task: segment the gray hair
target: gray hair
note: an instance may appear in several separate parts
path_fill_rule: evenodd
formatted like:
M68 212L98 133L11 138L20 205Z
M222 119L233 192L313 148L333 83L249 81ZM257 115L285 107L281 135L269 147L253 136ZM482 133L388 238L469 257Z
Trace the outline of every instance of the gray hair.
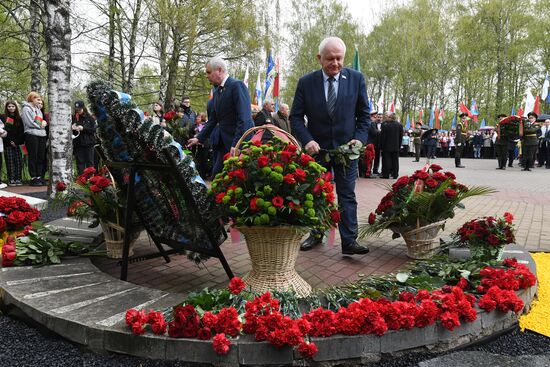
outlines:
M386 116L390 119L392 120L396 120L396 113L392 112L386 112Z
M215 70L220 69L226 72L228 71L228 67L226 62L221 57L217 56L216 56L209 59L206 64L211 66L211 68Z
M279 108L283 107L287 109L289 109L289 105L285 103L281 103L279 107L281 107Z
M343 48L345 54L346 50L346 46L342 39L338 37L328 37L324 39L323 39L319 45L319 54L322 55L325 50L325 49L329 43L336 42L340 44Z

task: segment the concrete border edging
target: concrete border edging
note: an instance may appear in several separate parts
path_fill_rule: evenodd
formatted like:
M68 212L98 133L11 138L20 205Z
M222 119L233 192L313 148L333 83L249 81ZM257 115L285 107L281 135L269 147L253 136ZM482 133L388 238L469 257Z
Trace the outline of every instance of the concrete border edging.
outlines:
M478 318L470 323L464 323L451 332L438 323L425 327L408 330L390 331L380 337L373 335L337 335L326 338L312 338L319 350L312 360L305 360L291 347L277 348L266 342L256 342L251 335L243 335L233 340L229 353L224 356L217 355L212 348L212 342L193 339L176 339L149 333L139 336L132 334L125 324L123 314L129 308L141 306L146 309L162 309L181 302L184 296L138 286L115 279L94 267L88 259L70 259L66 264L40 268L0 268L0 294L3 307L16 307L32 319L71 341L84 345L92 349L126 354L154 359L180 360L188 362L220 366L285 365L325 365L334 363L352 365L380 360L383 355L398 356L411 351L432 351L439 352L456 348L488 337L517 323L519 315L494 311L489 313L478 309ZM525 304L523 311L528 310L536 292L536 286L516 292ZM530 254L524 251L513 255L523 262L528 261L530 269L536 275L536 269ZM46 290L48 286L56 288L51 295ZM90 299L86 300L83 289L87 289ZM59 309L67 309L71 312L59 313ZM62 285L66 291L58 291Z

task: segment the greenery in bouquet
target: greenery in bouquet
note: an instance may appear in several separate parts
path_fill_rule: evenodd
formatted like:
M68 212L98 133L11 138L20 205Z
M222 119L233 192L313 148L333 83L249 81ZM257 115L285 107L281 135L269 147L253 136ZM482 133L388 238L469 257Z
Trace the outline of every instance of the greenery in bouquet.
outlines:
M365 148L362 143L359 142L355 144L346 144L342 145L335 149L329 150L321 150L321 154L326 162L333 162L337 164L343 165L345 167L349 166L350 161L358 159L364 152Z
M261 225L268 226L289 225L325 229L337 223L341 217L335 202L335 195L330 173L309 155L299 151L297 146L275 137L264 146L259 142L245 142L238 157L230 157L224 161L224 170L214 178L210 191L221 209L223 215L231 219L238 226L249 225Z
M67 212L68 216L73 217L81 221L85 219L91 219L93 222L90 227L96 227L102 221L107 221L119 224L123 223L123 205L118 191L110 178L108 169L104 166L98 171L93 167L88 167L79 175L74 183L68 186L62 182L56 183L56 191L55 202L63 204L68 207Z
M465 246L469 248L472 258L482 260L486 260L497 259L504 246L515 242L515 232L513 222L514 217L511 213L505 212L502 218L496 218L492 216L477 218L463 224L456 232L451 235L453 239L453 243L459 246Z
M413 175L400 177L394 184L388 187L388 192L382 199L375 212L370 213L367 224L360 226L360 237L376 234L380 234L385 229L393 229L395 238L399 237L400 233L454 217L454 208L465 208L461 201L469 197L491 193L493 189L481 186L468 187L456 181L456 176L451 172L442 172L442 167L433 163L421 170L417 170Z

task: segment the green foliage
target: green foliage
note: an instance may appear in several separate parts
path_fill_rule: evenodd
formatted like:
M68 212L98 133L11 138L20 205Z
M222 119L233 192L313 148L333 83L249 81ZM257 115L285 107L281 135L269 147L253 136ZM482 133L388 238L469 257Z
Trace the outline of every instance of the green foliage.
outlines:
M14 262L16 266L31 265L38 265L40 266L52 264L59 264L61 261L60 257L71 255L79 255L89 251L88 246L77 242L66 243L59 239L52 239L51 236L57 233L48 227L41 227L35 222L33 225L33 230L29 232L27 236L16 238L16 248L17 256Z

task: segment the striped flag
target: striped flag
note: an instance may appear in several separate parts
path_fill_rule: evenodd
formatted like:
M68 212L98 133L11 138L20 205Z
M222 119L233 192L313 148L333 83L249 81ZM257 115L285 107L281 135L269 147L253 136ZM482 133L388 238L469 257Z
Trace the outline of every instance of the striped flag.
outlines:
M408 130L411 128L411 122L410 117L411 116L407 115L407 121L406 119L405 129Z
M548 92L550 86L550 82L548 73L547 71L546 76L542 87L541 94L541 100L543 101L548 98L548 102L550 102L550 98Z
M479 113L476 100L474 99L472 99L471 107L470 108L470 112L473 117L474 122L477 123L478 121L478 117Z

